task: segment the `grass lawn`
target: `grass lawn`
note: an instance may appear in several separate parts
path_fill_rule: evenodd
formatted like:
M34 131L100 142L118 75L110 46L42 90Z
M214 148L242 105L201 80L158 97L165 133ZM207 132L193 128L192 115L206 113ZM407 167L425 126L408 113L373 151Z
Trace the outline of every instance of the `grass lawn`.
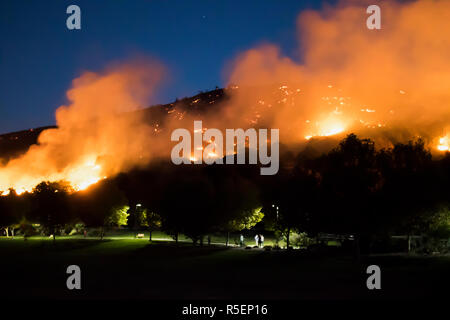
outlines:
M135 233L124 229L118 230L108 230L103 238L106 240L135 240ZM175 241L170 235L160 231L152 231L152 240L161 241ZM225 245L226 241L226 234L214 234L210 236L212 244ZM239 234L230 234L229 243L231 247L239 244ZM64 236L56 236L57 240L68 239L85 239L83 235L77 234L78 235ZM275 246L275 239L269 235L264 238L264 245ZM253 236L248 236L244 238L245 245L255 246L255 241ZM191 239L182 234L179 234L179 242L193 243ZM137 240L149 240L149 231L137 231L136 234L142 234L145 236ZM47 237L39 236L33 236L28 238L31 240L47 240ZM99 235L94 236L88 233L87 239L100 239ZM281 240L279 242L279 246L286 246L285 241ZM9 239L4 236L0 236L0 239ZM207 242L207 238L205 235L204 240L205 245ZM14 238L23 239L22 235Z
M359 264L349 256L335 253L321 254L310 254L297 250L290 252L265 251L258 249L227 248L221 245L194 247L189 242L182 242L176 247L172 241L160 240L150 244L147 239L135 239L131 236L118 239L112 237L103 241L97 239L57 238L56 243L47 238L32 237L26 241L20 238L10 239L0 238L0 273L2 277L1 297L14 298L102 299L107 298L196 299L387 299L445 298L450 286L450 256L435 257L389 256L365 257ZM366 267L371 264L380 265L382 272L382 290L370 291L366 289ZM82 290L69 291L66 287L66 267L73 264L80 266L82 274Z

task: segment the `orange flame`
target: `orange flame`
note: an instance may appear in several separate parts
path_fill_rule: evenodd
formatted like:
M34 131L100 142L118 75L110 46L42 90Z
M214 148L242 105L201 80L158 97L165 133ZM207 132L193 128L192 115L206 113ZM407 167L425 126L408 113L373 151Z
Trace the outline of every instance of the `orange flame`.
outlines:
M440 151L450 151L450 137L448 134L447 136L439 138L439 144L437 145L437 149Z
M138 113L129 111L136 110L138 106L149 104L148 99L154 88L160 80L163 71L160 65L137 59L134 63L116 66L101 73L86 72L73 81L73 86L67 93L69 104L58 108L56 112L57 128L43 131L39 137L38 144L31 147L26 154L12 160L5 166L0 168L0 193L4 195L9 193L9 188L15 189L17 193L30 192L42 181L67 181L75 191L82 190L108 176L112 176L131 167L144 163L149 159L149 151L144 150L143 146L148 144L153 128L144 121Z

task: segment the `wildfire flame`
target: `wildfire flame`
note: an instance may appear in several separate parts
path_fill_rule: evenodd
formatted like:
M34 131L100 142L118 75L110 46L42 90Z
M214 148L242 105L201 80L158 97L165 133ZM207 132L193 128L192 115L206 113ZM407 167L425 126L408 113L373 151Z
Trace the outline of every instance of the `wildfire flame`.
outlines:
M56 173L46 176L41 176L34 178L23 179L8 186L7 190L2 192L0 195L5 196L10 193L10 188L14 189L17 195L20 195L26 192L31 192L36 185L43 181L65 181L69 183L74 191L78 191L87 189L90 186L107 177L102 174L101 166L95 163L95 157L91 157L79 165L76 165L60 173ZM0 184L0 188L6 188L6 187Z
M102 179L104 179L107 177L101 175L101 165L95 164L95 160L91 159L82 165L73 169L67 176L69 182L76 191L84 190L91 185L96 183Z
M329 118L324 120L316 123L316 129L315 133L305 136L305 139L308 140L316 136L323 137L331 136L339 134L345 131L346 129L344 122L342 120L333 118Z
M439 144L437 145L437 149L440 151L450 151L450 135L447 135L447 136L439 138Z

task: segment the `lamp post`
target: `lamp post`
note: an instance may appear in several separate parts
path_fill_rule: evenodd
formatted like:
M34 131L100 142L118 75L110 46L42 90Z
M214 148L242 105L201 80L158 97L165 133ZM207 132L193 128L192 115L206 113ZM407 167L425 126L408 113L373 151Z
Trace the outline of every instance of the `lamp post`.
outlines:
M139 216L139 211L137 210L143 206L139 203L137 204L136 204L134 220L134 230L135 232L134 233L136 239L137 237L138 220Z
M280 227L278 226L279 214L279 207L277 206L274 205L276 204L272 204L272 209L273 207L276 211L276 228ZM277 241L277 246L278 244L278 239ZM288 238L289 240L289 235Z
M275 208L276 208L276 219L278 223L279 211L279 207L277 206L274 205L276 204L272 204L272 207Z

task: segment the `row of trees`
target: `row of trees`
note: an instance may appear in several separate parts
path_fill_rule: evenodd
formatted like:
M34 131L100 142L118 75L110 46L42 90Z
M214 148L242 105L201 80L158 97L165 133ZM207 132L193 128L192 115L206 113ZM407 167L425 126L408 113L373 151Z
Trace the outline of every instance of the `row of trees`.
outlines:
M131 216L138 217L137 211L142 211L138 205L140 204L147 214L152 213L153 221L148 221L147 225L154 225L159 218L162 229L177 241L180 233L192 239L194 243L202 242L205 235L215 232L227 232L227 245L229 241L229 233L245 229L249 229L262 220L263 216L258 186L250 179L256 168L252 167L238 168L234 167L224 168L224 166L176 166L165 163L159 163L143 170L137 170L117 177L117 183L124 192L130 204Z
M80 223L101 228L101 237L103 237L103 227L108 226L118 226L126 224L128 213L127 200L116 186L113 181L105 181L94 186L87 192L75 192L67 182L42 182L34 188L32 193L18 195L12 188L7 196L0 197L0 224L6 231L6 235L11 229L11 235L15 235L13 230L19 227L25 236L31 233L31 224L39 224L44 232L55 237L62 229L69 228Z
M272 176L260 176L258 166L250 165L222 166L218 165L175 166L166 162L155 163L143 169L135 170L101 182L84 191L74 193L67 184L43 182L31 193L18 196L12 190L8 196L0 198L0 225L5 228L27 221L41 224L52 234L66 224L79 222L101 228L112 225L124 225L128 215L128 225L132 227L148 227L150 232L159 227L177 240L180 232L192 239L194 243L201 242L205 235L214 232L233 232L251 228L259 223L264 228L284 235L289 246L291 232L295 231L314 236L322 232L337 234L354 235L357 252L361 243L370 243L374 238L391 234L404 234L409 236L429 232L448 232L450 220L448 207L450 191L450 155L434 161L421 140L404 144L398 144L389 149L376 150L372 140L360 139L353 134L348 136L331 152L316 157L309 148L295 155L283 154L279 174Z
M32 192L19 195L12 189L7 196L0 197L0 226L13 235L13 230L20 228L25 235L32 224L39 224L46 234L53 235L54 239L61 229L68 228L81 223L88 227L100 228L100 235L103 239L105 227L128 225L132 229L148 228L151 237L154 230L161 229L178 241L178 237L181 233L192 239L194 243L202 242L205 235L214 232L232 232L251 228L263 219L260 203L258 189L252 182L238 174L228 175L217 168L199 168L185 169L164 164L158 164L147 168L120 175L112 179L106 179L85 190L76 192L65 182L43 182L34 188Z
M404 144L398 144L389 149L376 150L373 141L366 139L362 140L352 134L341 141L338 147L328 153L318 157L308 157L308 150L299 155L293 168L283 168L279 175L268 178L263 184L267 186L264 190L266 220L276 221L275 228L286 234L288 243L290 230L316 235L320 232L354 235L357 254L360 242L369 247L375 238L395 234L407 235L409 244L410 236L428 233L440 234L444 237L450 237L450 213L448 206L450 199L450 153L438 161L433 159L421 140ZM275 202L277 209L268 205Z

